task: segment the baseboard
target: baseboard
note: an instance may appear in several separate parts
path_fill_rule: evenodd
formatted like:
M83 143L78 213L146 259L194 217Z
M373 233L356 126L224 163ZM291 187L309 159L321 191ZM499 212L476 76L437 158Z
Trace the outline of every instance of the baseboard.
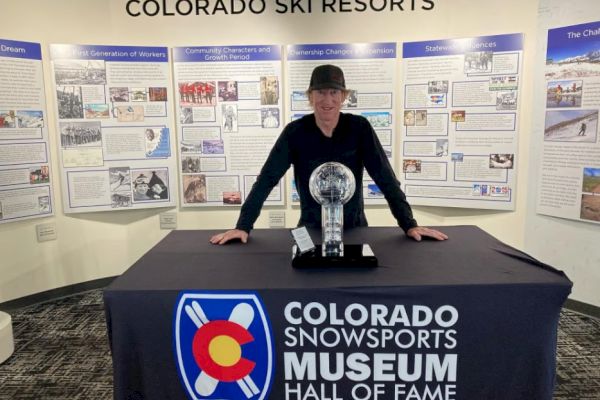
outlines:
M113 276L79 283L45 291L2 303L0 303L0 310L8 312L24 307L49 301L95 289L106 287L108 285L117 277Z
M582 302L570 299L567 299L564 305L564 308L595 318L600 319L600 307L599 307Z

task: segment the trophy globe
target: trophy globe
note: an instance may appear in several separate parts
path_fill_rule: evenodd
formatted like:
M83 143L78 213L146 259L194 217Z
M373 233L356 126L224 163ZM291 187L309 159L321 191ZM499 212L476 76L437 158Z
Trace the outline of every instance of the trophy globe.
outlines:
M343 206L351 198L354 193L356 188L356 184L354 176L351 170L343 164L336 162L326 162L315 169L312 173L309 179L309 188L312 196L322 207L322 255L326 257L339 257L344 255L343 238L343 223L344 217Z

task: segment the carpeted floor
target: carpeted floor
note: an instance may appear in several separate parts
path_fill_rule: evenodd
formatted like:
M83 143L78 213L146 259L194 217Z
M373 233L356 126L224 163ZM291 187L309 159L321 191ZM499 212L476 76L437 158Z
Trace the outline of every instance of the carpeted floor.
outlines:
M40 304L25 307L12 312L16 352L0 368L0 400L30 399L112 399L112 367L107 337L101 289ZM557 383L554 399L567 400L600 400L600 321L564 309L561 315L557 352L558 356Z

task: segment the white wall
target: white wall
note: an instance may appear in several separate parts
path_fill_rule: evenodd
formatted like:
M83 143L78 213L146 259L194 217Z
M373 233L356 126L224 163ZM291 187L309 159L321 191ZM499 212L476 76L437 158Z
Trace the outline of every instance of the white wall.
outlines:
M600 306L600 224L587 223L539 215L535 213L538 169L532 169L527 176L531 183L528 196L525 229L525 248L531 255L564 271L574 283L571 299L594 305ZM547 29L591 22L600 20L600 3L596 0L582 0L567 2L560 0L540 0L539 35L547 35ZM536 96L534 101L530 106L535 116L532 122L533 133L529 155L532 159L540 160L541 156L544 126L545 96ZM544 66L546 57L546 47L544 41L538 41L535 55L536 64ZM534 78L534 93L545 93L546 89L543 74L536 74Z
M420 225L441 225L470 224L477 225L508 244L524 249L525 221L527 217L527 199L531 194L526 171L532 166L529 159L532 93L533 60L535 55L537 1L507 0L434 0L434 11L376 12L324 14L317 11L320 0L313 0L313 13L309 15L275 13L234 15L138 18L129 17L124 10L126 0L52 0L0 0L3 17L0 38L40 42L46 62L45 69L53 165L57 213L55 217L0 225L0 302L75 283L120 274L168 233L159 229L158 215L162 210L146 210L64 215L59 208L61 203L53 114L53 96L49 84L50 80L47 45L51 43L63 43L179 46L197 45L273 44L396 41L401 52L401 42L524 32L525 37L522 104L520 125L518 182L516 210L511 212L425 207L415 207L415 214ZM237 210L205 210L178 211L179 229L223 229L233 226L237 217ZM55 221L59 240L39 243L35 240L35 224ZM395 225L387 208L379 207L367 210L370 225ZM299 212L286 207L286 221L289 227L295 225ZM256 226L267 227L267 212L263 212Z

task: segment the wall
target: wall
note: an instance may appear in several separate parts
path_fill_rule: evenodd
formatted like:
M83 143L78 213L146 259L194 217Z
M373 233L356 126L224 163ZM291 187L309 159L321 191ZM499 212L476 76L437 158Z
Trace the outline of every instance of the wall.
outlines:
M600 307L600 247L598 242L600 238L600 224L585 223L536 214L536 200L535 195L538 169L529 171L528 181L532 183L528 190L526 219L525 224L525 248L531 255L564 271L574 283L571 299ZM582 0L566 3L559 0L540 0L539 35L547 35L547 29L591 22L600 20L600 6L597 0ZM529 155L533 159L541 159L544 124L545 96L537 96L531 106L535 117L532 123L533 138ZM536 65L544 66L546 57L546 45L541 40L537 45L535 59ZM535 75L534 93L545 93L546 89L543 72Z
M527 199L530 195L527 172L530 166L528 151L530 142L533 60L535 45L537 1L505 0L501 1L433 0L435 6L432 11L322 13L316 10L320 0L313 0L313 14L277 14L271 11L260 14L139 18L129 17L125 11L125 0L52 0L22 0L18 1L1 0L3 13L1 38L38 42L42 44L44 59L48 61L48 43L64 43L180 46L185 45L274 44L397 41L400 51L402 42L524 32L525 37L522 104L520 125L517 203L515 212L507 212L428 207L415 207L415 214L420 225L444 225L467 224L477 225L506 243L523 249ZM159 229L159 215L164 209L66 215L62 214L55 138L50 128L57 213L55 217L0 225L0 251L3 256L0 266L0 302L54 288L122 273L136 260L169 232ZM224 229L234 226L238 210L178 210L179 229ZM35 236L35 224L55 221L58 235L57 241L37 243ZM366 211L371 225L394 225L394 221L386 207L377 207ZM45 62L45 71L50 127L54 127L49 62ZM295 225L299 212L288 206L285 210L287 226ZM267 227L267 212L263 212L256 226ZM386 0L374 0L374 4L381 4ZM401 61L397 73L400 78Z

